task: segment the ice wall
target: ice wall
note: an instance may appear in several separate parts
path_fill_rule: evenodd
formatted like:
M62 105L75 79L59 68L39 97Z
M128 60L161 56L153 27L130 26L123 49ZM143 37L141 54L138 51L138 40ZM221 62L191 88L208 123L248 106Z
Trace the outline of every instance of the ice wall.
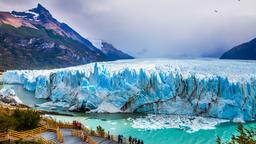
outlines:
M8 71L4 73L3 81L6 83L16 83L24 85L24 88L30 91L35 91L36 98L49 98L55 102L61 101L68 102L71 110L80 109L98 112L134 112L159 113L206 116L234 120L243 120L247 121L255 119L256 75L256 65L255 61L208 60L183 60L150 59L146 60L130 60L111 62L92 63L80 66L54 70L30 71Z

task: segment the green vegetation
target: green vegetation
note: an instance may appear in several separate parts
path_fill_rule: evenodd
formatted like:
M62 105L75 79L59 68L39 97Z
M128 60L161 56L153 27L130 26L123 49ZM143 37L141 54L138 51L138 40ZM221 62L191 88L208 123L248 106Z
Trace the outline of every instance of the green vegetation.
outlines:
M218 144L256 144L256 131L254 129L250 128L251 129L246 128L241 124L239 124L237 130L239 133L239 135L234 135L233 133L231 140L227 142L222 142L221 138L218 135L216 142Z
M96 127L98 135L102 137L106 136L105 135L105 131L101 126L97 126L97 129Z
M40 115L38 112L31 110L21 110L17 109L10 115L9 115L6 113L0 113L0 121L1 125L0 126L0 130L11 129L19 131L28 130L33 129L39 126L40 119Z
M47 33L41 30L42 29L37 29L21 26L23 27L16 28L10 25L4 24L3 23L0 27L1 32L9 33L20 36L25 38L28 37L43 37L47 36Z
M3 23L0 27L0 31L3 32L7 33L20 37L25 38L29 38L36 37L43 38L49 40L53 40L57 43L72 47L87 48L82 44L81 43L74 40L65 36L61 36L56 34L51 30L48 30L43 27L39 25L36 25L37 29L26 27L22 26L18 28L16 28L10 25L4 24Z

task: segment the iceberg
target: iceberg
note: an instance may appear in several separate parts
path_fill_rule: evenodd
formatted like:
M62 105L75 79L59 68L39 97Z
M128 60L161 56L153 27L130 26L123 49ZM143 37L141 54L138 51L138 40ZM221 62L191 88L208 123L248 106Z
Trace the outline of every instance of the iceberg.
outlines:
M256 61L250 61L227 60L209 59L199 60L195 59L191 60L151 59L136 59L132 60L125 60L110 62L104 62L92 63L84 65L59 69L45 70L14 70L5 72L3 76L3 82L11 84L22 84L26 90L35 92L35 98L46 98L50 99L54 102L64 102L69 104L70 110L78 109L86 111L99 112L136 112L156 114L171 114L210 117L232 120L250 121L256 118L255 112L256 112L255 102L256 92Z

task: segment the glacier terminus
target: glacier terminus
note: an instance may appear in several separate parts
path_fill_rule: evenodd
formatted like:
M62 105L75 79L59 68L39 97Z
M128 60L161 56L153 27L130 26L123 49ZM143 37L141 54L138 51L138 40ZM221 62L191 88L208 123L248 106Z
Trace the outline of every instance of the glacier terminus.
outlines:
M67 102L70 110L77 110L95 112L107 112L111 113L120 112L133 112L159 114L168 114L211 117L226 119L236 121L253 121L256 117L256 103L255 99L256 95L256 61L221 60L213 59L187 59L183 60L163 59L136 59L132 60L123 60L111 62L104 62L92 63L84 65L59 69L45 70L14 70L4 72L3 78L3 82L9 84L21 84L26 90L34 92L36 98L40 98L49 99L54 102Z

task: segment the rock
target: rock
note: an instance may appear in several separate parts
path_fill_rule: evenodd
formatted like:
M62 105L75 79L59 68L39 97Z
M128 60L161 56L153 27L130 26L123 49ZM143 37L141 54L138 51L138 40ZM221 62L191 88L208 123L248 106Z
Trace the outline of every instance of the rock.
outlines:
M11 103L18 104L18 103L21 104L22 102L17 96L13 89L8 89L4 88L0 90L0 100L1 102L11 104Z

